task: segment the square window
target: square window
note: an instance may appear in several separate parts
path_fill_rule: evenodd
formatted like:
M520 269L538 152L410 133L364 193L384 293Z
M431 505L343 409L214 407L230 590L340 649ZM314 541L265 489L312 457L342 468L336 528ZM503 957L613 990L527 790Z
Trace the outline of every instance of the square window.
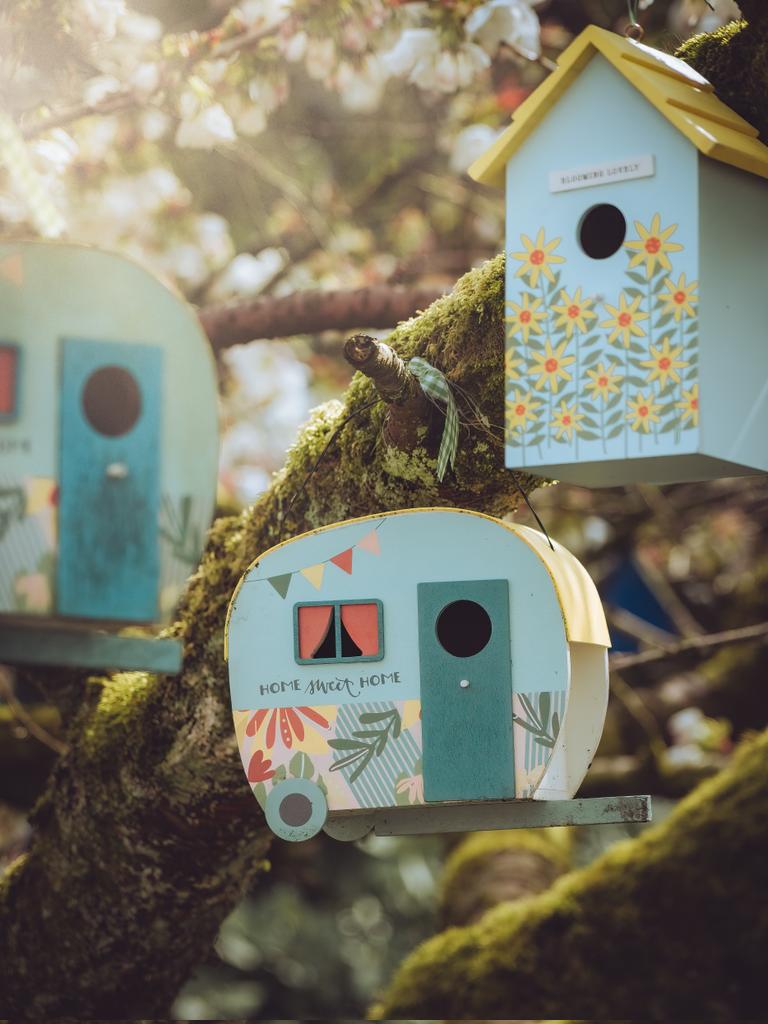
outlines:
M19 351L16 345L0 344L0 420L10 420L15 418L17 414L17 402Z
M296 605L294 611L294 645L296 661L301 664L324 663L335 663L349 661L374 661L383 659L382 604L377 600L354 601L315 603Z

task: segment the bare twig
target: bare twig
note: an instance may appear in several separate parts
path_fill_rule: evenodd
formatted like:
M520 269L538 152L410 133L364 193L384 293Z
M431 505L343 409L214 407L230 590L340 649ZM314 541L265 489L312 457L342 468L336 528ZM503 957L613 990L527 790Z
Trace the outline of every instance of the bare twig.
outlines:
M53 751L60 755L66 752L68 747L36 722L16 697L12 685L10 673L8 669L0 665L0 695L16 719L27 731L33 737Z
M759 639L768 637L768 621L750 626L721 632L690 637L681 640L672 647L668 646L665 650L644 651L636 654L619 654L611 656L610 661L611 670L615 671L659 661L688 651L706 650L713 647Z

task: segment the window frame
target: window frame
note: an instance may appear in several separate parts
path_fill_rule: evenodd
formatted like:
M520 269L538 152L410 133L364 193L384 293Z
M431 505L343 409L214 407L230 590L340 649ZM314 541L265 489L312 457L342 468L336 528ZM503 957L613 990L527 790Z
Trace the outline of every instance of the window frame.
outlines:
M7 423L16 421L19 417L20 409L20 401L22 349L18 344L0 339L0 351L10 351L13 355L12 406L8 412L0 411L0 423Z
M384 640L383 607L381 600L373 598L364 599L347 599L325 600L298 602L293 607L293 629L294 657L296 662L301 665L344 664L381 661L384 657ZM353 605L371 605L377 606L378 644L377 654L371 655L361 655L353 657L315 658L306 659L300 656L299 637L299 609L304 607L321 606L331 606L334 610L335 645L337 651L341 652L341 617L340 610L342 606Z

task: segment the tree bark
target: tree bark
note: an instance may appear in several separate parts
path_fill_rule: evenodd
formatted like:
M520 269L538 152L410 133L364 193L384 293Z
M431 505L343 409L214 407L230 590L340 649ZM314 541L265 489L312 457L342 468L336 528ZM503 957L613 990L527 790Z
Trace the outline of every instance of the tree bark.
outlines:
M379 285L359 289L300 292L280 297L265 297L242 303L207 307L199 310L199 317L215 351L237 344L259 339L283 338L299 334L316 333L329 329L344 330L359 328L391 328L415 315L444 294L444 289L429 286L413 287Z
M254 557L280 539L348 517L406 507L456 505L502 515L516 508L516 490L502 460L503 380L503 256L461 278L453 292L389 336L389 345L403 357L422 355L470 395L494 430L462 428L455 471L440 485L435 478L435 458L422 446L403 452L381 438L385 411L367 377L357 374L343 399L317 409L269 491L243 515L215 523L201 565L191 580L172 633L184 642L184 667L180 677L128 673L83 682L80 709L65 738L68 745L33 816L34 838L30 851L16 861L0 883L0 997L5 1015L36 1019L64 1016L91 1018L163 1016L182 982L209 951L220 922L263 868L270 838L239 762L232 724L223 650L223 628L228 601L238 579ZM352 414L312 476L307 474L335 430Z
M768 733L742 747L728 768L687 797L667 820L631 842L616 845L590 866L566 875L544 894L524 902L499 906L468 927L450 929L427 942L407 959L374 1014L374 1018L453 1018L491 1019L509 1016L512 1005L518 1017L553 1018L733 1021L742 1018L758 1018L764 1013L768 907L765 897L765 851L768 838Z

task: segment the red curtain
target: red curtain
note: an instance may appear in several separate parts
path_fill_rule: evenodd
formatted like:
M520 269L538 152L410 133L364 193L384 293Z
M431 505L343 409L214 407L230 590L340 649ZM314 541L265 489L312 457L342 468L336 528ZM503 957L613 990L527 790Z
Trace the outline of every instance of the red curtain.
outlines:
M360 648L362 656L372 656L377 654L379 650L378 606L372 602L371 604L353 604L341 606L341 616L342 622L353 641Z
M300 607L298 613L299 654L302 659L309 659L313 657L327 635L332 616L333 606L329 605L313 605Z
M15 403L16 373L16 349L0 346L0 414L9 414L14 411Z

